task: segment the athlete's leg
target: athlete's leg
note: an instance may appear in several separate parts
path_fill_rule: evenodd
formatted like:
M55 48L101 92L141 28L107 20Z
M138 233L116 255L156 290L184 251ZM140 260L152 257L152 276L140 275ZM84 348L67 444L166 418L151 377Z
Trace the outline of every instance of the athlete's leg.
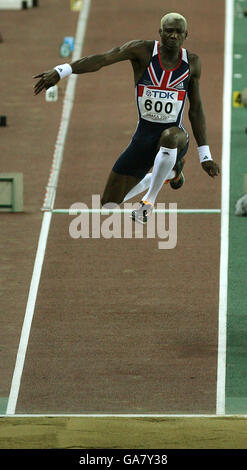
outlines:
M141 178L135 177L135 176L119 174L112 170L108 178L101 200L101 204L104 205L108 203L115 203L120 204L123 202L124 198L129 191L141 181Z
M140 203L140 207L132 212L132 220L142 223L146 223L152 212L153 206L160 190L166 180L175 177L175 181L179 179L179 175L176 179L176 169L177 156L183 154L182 152L186 149L188 143L186 134L181 128L173 127L164 131L161 136L159 143L160 147L158 152L155 158L153 168L149 190L147 192ZM177 187L179 187L179 182Z
M125 197L123 202L127 201L132 198L141 193L150 187L152 175L152 173L147 173L143 179L135 186L129 191ZM184 163L177 162L175 166L168 175L167 177L167 181L165 182L170 182L171 188L176 189L182 186L183 182L184 181L179 181L183 178L181 178L182 173L177 174L177 169L183 166ZM180 146L178 149L178 156L180 153ZM181 147L183 145L182 141L181 143ZM182 162L184 162L184 159L182 159Z
M116 194L115 185L117 186L117 190L118 200L120 199L130 186L131 188L120 202L124 202L125 202L139 194L143 192L150 187L151 181L152 173L147 173L143 179L141 180L138 178L125 175L119 175L111 171L102 199L102 205L107 203L104 201L111 202L116 202ZM170 180L176 177L176 173L173 169L168 176L169 181Z
M160 148L155 159L152 173L151 182L149 189L143 198L143 200L154 204L158 194L165 181L170 175L176 163L177 156L187 144L187 137L184 131L177 127L172 127L167 129L162 133L159 144Z
M132 198L141 193L150 187L152 175L152 173L147 173L143 179L135 186L129 191L125 197L123 202L127 201ZM176 171L174 170L172 170L169 175L168 174L167 180L173 180L171 179L177 180L176 175Z
M139 194L149 188L151 181L151 179L152 173L147 173L144 178L127 193L123 201L124 202L125 202Z

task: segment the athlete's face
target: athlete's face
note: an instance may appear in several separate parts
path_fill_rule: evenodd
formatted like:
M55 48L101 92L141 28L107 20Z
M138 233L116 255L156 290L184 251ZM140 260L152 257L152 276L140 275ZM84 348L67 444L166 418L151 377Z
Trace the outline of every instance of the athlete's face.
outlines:
M170 49L177 49L181 47L183 43L187 36L186 26L183 20L179 19L167 19L163 25L163 26L159 31L161 39L162 44L169 48Z

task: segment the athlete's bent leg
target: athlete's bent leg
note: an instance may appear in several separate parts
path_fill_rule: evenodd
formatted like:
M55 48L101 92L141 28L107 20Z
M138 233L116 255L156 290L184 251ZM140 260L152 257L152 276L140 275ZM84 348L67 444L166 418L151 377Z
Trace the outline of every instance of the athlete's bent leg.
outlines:
M152 173L147 173L143 179L135 186L129 191L125 197L123 202L125 202L132 198L141 193L150 187L152 175ZM171 180L176 180L176 171L174 170L172 170L168 176L167 178L167 182Z
M160 190L163 185L165 180L168 178L176 163L177 156L182 150L186 145L187 141L187 137L183 130L176 127L172 127L167 129L162 133L159 144L160 148L155 159L152 173L151 182L149 189L143 198L143 200L154 204Z
M115 203L120 204L122 203L127 193L135 186L139 183L141 179L134 176L128 175L124 175L117 173L112 170L108 178L101 200L101 204L103 205L111 203Z
M176 140L177 138L177 157L184 150L187 145L188 147L188 138L185 132L180 128L176 127L173 127L169 129L169 139L173 139L174 135ZM174 178L173 183L177 183L181 176L181 174L178 175L178 178L176 178L177 171L177 164L173 169L174 172L173 177ZM161 143L163 138L167 141L168 137L166 130L162 135L160 141ZM184 158L180 159L184 162ZM167 178L171 180L171 177Z

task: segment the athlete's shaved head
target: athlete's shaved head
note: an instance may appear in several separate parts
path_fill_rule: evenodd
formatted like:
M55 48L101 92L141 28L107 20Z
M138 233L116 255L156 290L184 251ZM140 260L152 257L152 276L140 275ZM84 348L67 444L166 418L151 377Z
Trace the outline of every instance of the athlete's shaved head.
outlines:
M161 19L161 28L163 28L163 26L167 21L174 20L182 20L184 24L185 28L185 31L187 31L187 21L185 17L178 13L174 12L164 15Z

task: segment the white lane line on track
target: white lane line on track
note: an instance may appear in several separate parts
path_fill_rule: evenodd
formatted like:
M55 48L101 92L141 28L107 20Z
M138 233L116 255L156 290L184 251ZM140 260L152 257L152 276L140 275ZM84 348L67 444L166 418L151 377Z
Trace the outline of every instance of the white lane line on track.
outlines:
M62 163L65 143L74 101L75 89L78 75L73 74L68 77L62 112L59 129L56 141L50 173L43 205L42 210L52 209L54 205L59 176ZM78 19L75 41L75 45L72 57L72 62L80 59L86 31L87 22L91 4L91 0L85 0Z
M42 224L34 266L26 309L16 360L7 407L6 414L11 415L15 414L25 359L34 312L45 253L51 220L52 212L44 212L43 217ZM53 206L55 199L60 168L61 166L65 140L73 104L73 96L75 88L75 75L71 75L68 80L61 119L60 127L53 157L53 168L55 172L55 180L56 185L52 187L51 191L49 194L51 202L51 207ZM79 15L77 25L74 54L72 60L77 60L80 56L84 40L87 22L90 9L91 0L85 0L84 5Z
M49 230L52 213L45 212L43 218L40 235L38 245L34 266L26 309L19 345L11 387L6 413L9 414L14 414L18 397L21 379L23 370L30 332L34 311L42 268L44 259L46 246Z
M217 415L225 415L225 398L226 376L227 318L228 273L229 229L229 210L230 188L230 162L231 140L231 112L232 106L231 102L232 90L232 68L233 46L233 31L234 9L234 0L225 0L225 40L224 63L224 79L223 98L222 151L222 178L221 203L222 207L221 216L221 239L220 262L219 295L219 311L218 334L218 353L217 376L217 386L216 411Z

